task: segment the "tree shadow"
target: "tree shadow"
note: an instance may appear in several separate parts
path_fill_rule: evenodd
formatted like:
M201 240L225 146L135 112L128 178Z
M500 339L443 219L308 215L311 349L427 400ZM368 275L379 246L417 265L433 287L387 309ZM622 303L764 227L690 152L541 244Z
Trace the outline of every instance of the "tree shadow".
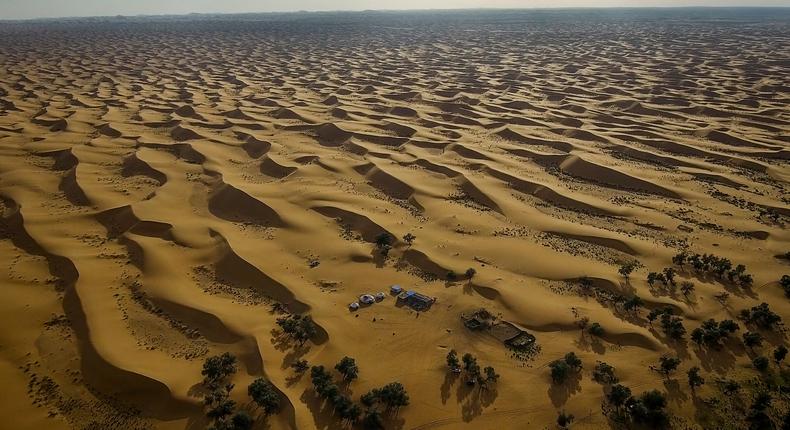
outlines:
M443 382L440 389L441 401L442 399L442 404L446 404L450 397L450 390L455 383L459 378L459 374L451 372L446 372Z
M734 367L736 363L736 355L729 350L724 348L717 349L707 348L703 346L694 350L703 369L709 372L723 373Z
M333 408L329 402L322 399L311 389L306 389L300 397L300 401L306 406L313 416L313 420L316 424L316 428L323 430L339 430L344 428L344 426L338 418L334 414Z
M580 391L581 389L580 383L581 379L581 372L577 372L568 377L568 379L563 383L559 384L553 383L549 386L548 395L551 400L553 405L558 408L564 405L570 397L572 395Z
M675 404L679 405L686 402L689 398L687 394L683 391L677 379L665 379L663 383L667 393L667 397L669 401L673 401Z

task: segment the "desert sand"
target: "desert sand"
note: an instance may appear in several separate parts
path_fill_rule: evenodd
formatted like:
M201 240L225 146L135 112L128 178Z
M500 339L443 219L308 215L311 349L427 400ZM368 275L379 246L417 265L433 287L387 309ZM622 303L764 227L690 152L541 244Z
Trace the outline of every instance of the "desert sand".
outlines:
M740 312L764 302L786 322L790 304L778 282L790 269L790 195L786 189L790 180L790 12L749 10L379 13L106 18L0 23L0 366L2 429L205 429L201 370L205 358L227 352L239 359L232 398L258 417L245 388L256 377L268 379L282 396L280 413L256 419L255 429L335 429L344 425L314 390L310 377L289 367L297 358L332 369L343 355L356 359L360 377L343 388L355 402L369 390L397 380L408 390L410 404L384 416L387 429L554 429L559 410L575 415L574 429L618 427L605 408L608 387L591 378L596 361L606 361L635 396L654 388L666 394L671 425L678 428L742 428L762 377L752 360L787 342L782 324L766 330L740 319ZM746 267L754 282L747 286L672 263L672 257L681 251L722 256ZM460 316L481 308L536 339L529 351L511 351L494 332L468 330ZM474 354L481 366L493 366L501 378L486 389L468 385L444 364L449 350ZM717 349L697 346L688 335L709 318L735 320L741 328ZM312 316L316 334L302 346L284 337L275 321L288 313ZM582 359L583 369L566 383L552 383L548 364L570 352ZM648 313L670 306L687 330L683 340L671 340ZM428 311L414 311L388 293L393 283L436 299ZM647 275L668 267L696 287L688 294L660 282L648 285ZM681 358L679 369L668 378L653 369L662 355ZM385 300L350 312L360 295L382 291ZM768 414L777 424L788 408L787 399L776 395ZM685 371L698 365L707 383L691 392ZM765 343L752 349L740 337L748 330L762 333ZM744 387L738 394L723 394L723 380L739 381ZM394 239L386 256L375 243L384 232ZM626 312L622 302L638 295L643 308ZM768 375L780 384L784 365L771 363ZM617 270L630 262L639 263L627 280ZM583 323L600 323L604 334L589 335Z

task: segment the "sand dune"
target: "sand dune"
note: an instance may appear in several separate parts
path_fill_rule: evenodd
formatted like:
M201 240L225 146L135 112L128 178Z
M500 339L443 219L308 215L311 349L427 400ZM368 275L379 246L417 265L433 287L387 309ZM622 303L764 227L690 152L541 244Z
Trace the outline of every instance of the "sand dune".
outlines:
M602 410L608 388L591 379L596 360L614 365L618 379L636 394L655 388L665 392L675 428L745 428L755 378L782 377L774 363L766 374L756 373L752 359L788 342L782 333L744 324L739 311L765 302L786 321L790 307L778 282L788 267L790 152L787 73L787 10L668 10L597 12L581 11L387 12L73 19L60 21L0 22L0 321L0 379L9 394L0 404L8 428L206 429L201 369L205 358L228 351L239 359L232 396L238 407L260 416L247 397L247 385L260 376L270 381L281 401L280 412L257 419L254 429L346 429L331 404L318 397L309 377L290 368L297 359L332 369L343 355L357 359L360 378L341 387L356 402L369 390L397 380L408 390L411 404L383 417L387 429L552 428L561 409L576 415L575 428L619 428ZM754 285L744 288L708 273L674 265L671 257L681 250L725 257L748 268ZM486 390L470 386L446 369L448 350L471 353L502 376ZM696 346L687 335L709 318L737 320L742 329L718 350ZM311 315L316 333L301 346L283 336L276 320L288 313ZM584 361L579 378L564 385L552 384L548 364L572 351ZM648 312L670 307L688 331L685 341L672 341ZM484 307L503 324L497 333L468 330L460 316ZM417 312L388 293L394 283L436 299L428 310ZM535 348L511 351L497 335L523 330L535 336ZM677 280L693 282L695 291L686 293L646 277L674 266ZM682 358L680 371L667 377L649 369L665 354ZM684 374L698 365L708 382L691 393ZM748 348L738 339L747 329L763 333L763 347ZM720 377L742 382L739 401L720 390ZM350 312L349 304L377 291L386 293L381 301ZM775 394L770 411L775 422L788 407L787 399ZM622 264L639 262L627 279L617 273ZM604 333L582 331L583 323L600 323ZM628 310L624 303L638 295L642 309Z

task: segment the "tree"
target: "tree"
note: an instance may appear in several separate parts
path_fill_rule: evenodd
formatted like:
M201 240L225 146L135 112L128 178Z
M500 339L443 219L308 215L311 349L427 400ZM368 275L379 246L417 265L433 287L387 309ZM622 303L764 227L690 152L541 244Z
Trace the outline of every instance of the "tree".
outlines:
M604 334L604 330L602 326L599 323L595 322L588 328L588 331L591 335L599 337L603 335Z
M311 380L315 388L317 393L320 395L325 392L326 388L332 383L332 378L331 376L322 365L321 365L311 367Z
M564 357L564 361L573 369L578 371L582 369L582 363L580 359L578 358L574 352L568 352Z
M763 372L767 370L769 365L769 359L763 356L757 356L759 357L755 357L752 361L753 366L759 371Z
M233 430L248 430L252 429L254 422L253 418L245 411L242 410L235 413L231 419L232 426Z
M473 385L478 382L480 375L480 367L477 363L476 359L473 355L469 353L465 353L462 358L464 365L464 369L466 373L467 383Z
M700 367L694 366L688 370L687 374L688 378L688 383L693 392L697 387L701 386L705 383L705 379L700 375Z
M475 269L470 267L465 272L466 277L471 280L476 274L477 273Z
M291 368L294 369L295 372L299 373L303 373L309 369L309 364L307 360L298 360L291 364Z
M618 270L619 274L623 276L626 280L628 280L630 275L635 269L637 265L636 262L627 262L629 263L622 264L620 268Z
M669 283L667 284L674 286L675 284L675 271L672 267L668 267L663 269L663 274L666 281L665 284Z
M256 378L248 387L248 394L253 401L263 410L264 415L270 415L279 411L281 402L280 394L269 381L267 381L262 378Z
M643 302L641 298L637 296L633 296L633 297L627 300L623 304L623 309L629 312L636 312L639 308L643 306Z
M773 354L774 360L778 366L781 363L785 358L787 356L788 350L784 345L780 345L774 350Z
M743 334L743 341L744 345L751 349L761 346L763 341L763 337L758 333L749 331Z
M771 395L767 393L759 393L756 397L746 418L747 422L750 422L750 430L773 430L775 427L769 416L764 412L770 405L772 401Z
M347 356L345 356L336 364L335 369L343 375L343 379L347 381L351 381L357 378L359 370L354 359Z
M449 367L451 371L455 371L460 368L460 364L458 359L457 352L453 349L451 349L448 353L446 357L447 366Z
M680 285L680 289L683 295L687 297L695 290L695 287L693 283L689 281L682 281Z
M485 379L485 383L486 385L491 384L495 384L498 380L500 375L496 373L494 368L490 366L488 366L484 368L484 374L486 375Z
M631 398L631 392L630 388L620 384L616 384L612 386L607 395L607 399L609 403L613 406L618 409L624 405L627 399Z
M780 285L782 289L783 289L786 296L790 298L790 275L783 275L781 279L780 280Z
M551 371L551 377L554 383L559 384L564 383L571 372L571 368L565 361L561 360L555 360L549 364Z
M582 362L576 355L574 352L569 352L564 356L562 360L556 360L549 364L552 380L556 383L564 383L571 372L577 372L581 370L582 366Z
M667 404L666 398L663 393L656 390L644 392L638 399L630 398L626 403L632 418L636 423L651 425L657 427L662 427L666 425L668 421L668 417L665 408Z
M658 273L654 272L649 272L647 276L647 283L648 283L650 287L652 287L658 279Z
M619 382L618 378L614 375L614 367L604 362L598 361L595 366L593 370L592 376L594 380L600 383L609 384L615 384Z
M672 257L673 264L675 264L681 267L681 269L682 269L687 260L689 254L685 251L683 251L679 253Z
M208 357L205 361L201 373L204 377L203 384L211 389L215 389L229 376L233 375L236 371L236 357L227 352L220 355Z
M587 294L592 290L593 286L593 281L589 278L586 276L584 276L579 279L579 283L582 290L585 294Z
M675 371L678 367L681 361L681 360L675 357L663 356L659 358L660 364L660 372L664 374L668 379L669 374Z
M410 233L406 233L403 237L403 241L410 247L413 243L416 238L416 236L409 232Z
M374 409L370 409L372 410L368 410L362 422L362 425L365 430L384 430L384 424L383 419L380 412Z
M565 411L560 411L558 416L557 421L558 426L562 429L567 429L575 419L574 415L570 414L566 414Z
M389 233L383 232L376 236L375 240L375 244L381 255L385 257L387 256L392 247L393 238Z
M211 391L204 397L203 403L209 409L206 413L207 418L216 422L221 423L225 421L234 411L236 403L229 398L230 393L233 388L233 384L226 384L224 388L218 388Z
M446 275L446 280L450 282L453 282L457 280L457 275L454 271L450 270Z

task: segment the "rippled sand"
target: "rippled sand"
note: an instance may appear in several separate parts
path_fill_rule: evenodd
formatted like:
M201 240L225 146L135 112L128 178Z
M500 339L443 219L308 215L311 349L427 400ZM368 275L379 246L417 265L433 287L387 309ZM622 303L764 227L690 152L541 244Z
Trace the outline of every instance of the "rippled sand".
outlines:
M754 378L750 352L737 342L716 352L702 352L690 343L671 342L641 314L624 313L616 298L639 295L649 310L670 303L690 331L707 318L735 318L740 310L764 302L787 320L790 304L776 282L790 267L780 256L790 250L788 191L790 148L788 11L760 12L492 12L413 14L389 13L146 18L0 24L0 324L0 379L7 392L0 403L8 428L205 428L198 385L204 358L229 350L241 359L234 396L245 405L247 383L263 374L283 393L284 409L255 428L340 428L339 420L316 398L308 375L298 378L288 366L298 357L330 367L346 354L357 359L361 378L350 385L353 398L393 380L402 382L412 401L387 423L390 428L541 428L554 423L558 409L574 413L580 429L609 426L600 409L604 391L589 375L596 359L613 364L621 381L636 393L656 387L667 392L676 424L704 425L702 397L716 397L715 377ZM672 265L671 256L682 249L720 255L747 266L755 285L747 290L682 270L678 280L693 280L697 290L689 296L645 283L646 274ZM516 357L494 337L466 330L460 313L482 307L535 335L539 349ZM475 354L482 365L493 365L502 376L494 390L473 390L447 373L443 359L450 348ZM387 290L394 283L438 299L430 311L414 313L391 298L353 313L347 307L361 294ZM282 341L276 330L277 303L296 313L309 313L319 326L318 334L301 349ZM546 363L574 350L584 361L583 377L564 387L552 386ZM666 352L684 360L674 385L648 369ZM685 369L698 364L711 382L692 396L685 381ZM581 334L576 321L584 316L606 328L602 339ZM398 239L386 259L375 250L374 238L386 231ZM616 270L633 259L643 264L626 282ZM578 287L583 275L594 281L591 292ZM724 290L731 292L726 307L713 297ZM408 232L417 236L411 247L399 239ZM786 341L777 334L764 349ZM471 281L462 274L470 267L477 271Z

